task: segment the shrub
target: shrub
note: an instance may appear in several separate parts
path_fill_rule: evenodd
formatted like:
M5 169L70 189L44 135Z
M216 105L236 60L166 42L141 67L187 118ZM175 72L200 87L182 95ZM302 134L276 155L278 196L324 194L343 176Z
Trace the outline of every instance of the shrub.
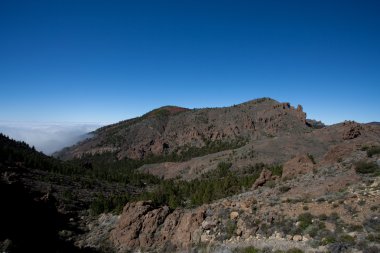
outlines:
M316 164L316 162L313 155L309 153L307 153L308 158L312 161L313 164Z
M326 245L331 244L336 242L336 240L334 236L328 236L324 238L323 238L321 242L321 245Z
M328 246L329 253L330 252L334 253L347 252L350 247L350 245L345 244L347 243L340 242L336 242L331 244Z
M267 168L272 172L273 176L274 175L281 177L282 175L283 170L282 165L274 165L270 167Z
M345 235L341 235L339 239L340 242L348 243L349 244L353 244L355 241L355 239L351 236L347 234L343 234Z
M265 186L270 188L274 188L276 184L276 182L272 180L268 181L265 183Z
M371 246L367 248L362 252L365 253L376 253L380 252L380 248L379 248L375 246Z
M376 154L380 154L380 146L373 146L375 147L371 147L367 149L367 156L370 157L371 157Z
M298 220L300 223L299 227L303 230L307 228L308 226L312 224L312 220L313 216L308 212L306 213L301 214L298 216Z
M361 161L356 164L355 169L356 172L362 174L369 174L377 172L379 172L379 168L377 164L373 162L367 162Z
M232 165L232 163L224 162L220 162L217 166L217 172L216 172L218 177L224 177L228 175L229 170Z
M284 193L290 190L292 188L288 186L281 186L279 189L280 192L283 193Z
M227 238L231 238L235 233L237 226L235 222L231 220L228 220L226 224L226 228Z
M372 233L367 236L367 240L373 242L380 243L380 235L376 233Z
M332 212L330 215L330 217L328 217L328 220L332 222L337 222L340 218L338 213L336 212Z
M347 226L348 231L361 231L363 230L363 226L362 225L358 225L350 224Z
M366 231L370 232L374 232L375 233L380 234L380 220L376 217L378 216L373 216L370 218L368 218L364 221L363 226L365 227Z

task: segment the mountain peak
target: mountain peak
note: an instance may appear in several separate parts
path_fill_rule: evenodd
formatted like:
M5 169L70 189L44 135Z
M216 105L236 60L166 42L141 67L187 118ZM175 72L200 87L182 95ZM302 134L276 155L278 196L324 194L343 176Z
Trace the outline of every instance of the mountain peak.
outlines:
M190 109L177 106L167 105L168 106L163 106L159 108L153 110L143 115L143 117L153 117L163 115L173 115L182 112L190 110Z

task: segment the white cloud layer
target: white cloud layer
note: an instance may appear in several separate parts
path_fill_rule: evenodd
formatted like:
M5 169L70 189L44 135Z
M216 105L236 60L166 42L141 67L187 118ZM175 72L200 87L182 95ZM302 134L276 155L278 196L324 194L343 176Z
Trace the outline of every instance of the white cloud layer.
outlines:
M88 123L51 123L9 122L0 122L0 132L8 136L13 139L26 142L31 146L33 146L38 150L43 152L49 155L65 147L70 146L88 137L90 132L100 127L102 124Z

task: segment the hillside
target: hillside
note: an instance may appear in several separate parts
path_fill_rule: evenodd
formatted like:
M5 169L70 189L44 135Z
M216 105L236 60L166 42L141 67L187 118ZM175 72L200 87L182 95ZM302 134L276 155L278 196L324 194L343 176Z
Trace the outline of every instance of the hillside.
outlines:
M51 236L51 244L46 244L47 250L109 252L275 252L378 252L380 248L380 228L378 213L380 206L380 126L376 124L360 124L350 120L326 127L320 121L308 120L301 106L294 107L268 98L264 98L225 108L188 109L172 106L161 107L140 117L103 127L95 131L93 137L65 149L54 155L64 160L43 155L27 145L0 135L0 160L2 197L6 202L2 217L7 221L7 229L0 229L0 250L7 252L20 252L10 248L10 241L19 248L29 242L30 231L23 233L23 222L12 222L22 215L28 220L42 219L46 230ZM46 213L46 220L34 212L23 214L19 206L23 203L30 205L32 209ZM37 248L44 235L35 233L33 249ZM10 198L4 191L15 191L20 201ZM49 227L52 218L55 226Z
M143 184L154 180L153 176L137 174L132 171L123 170L123 177L118 179L124 182L129 179L128 184L122 184L112 178L102 176L105 170L97 171L91 170L86 163L64 162L45 155L23 142L15 141L0 133L0 198L2 205L0 212L0 252L94 252L92 249L79 248L74 245L72 240L73 236L78 236L87 230L87 225L91 216L88 210L96 211L96 202L101 195L110 199L108 205L103 205L101 210L120 209L127 201L128 196L133 196L143 191Z

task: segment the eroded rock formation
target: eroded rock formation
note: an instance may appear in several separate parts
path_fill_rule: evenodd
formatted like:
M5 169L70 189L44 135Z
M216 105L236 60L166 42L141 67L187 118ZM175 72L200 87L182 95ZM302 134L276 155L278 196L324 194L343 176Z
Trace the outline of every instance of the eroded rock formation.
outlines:
M149 202L140 201L138 202L129 203L124 207L123 212L116 227L111 233L111 240L115 246L120 251L124 251L139 248L160 248L164 247L187 248L199 242L202 223L204 220L204 214L205 210L201 208L190 210L177 209L172 211L166 206L156 208Z

